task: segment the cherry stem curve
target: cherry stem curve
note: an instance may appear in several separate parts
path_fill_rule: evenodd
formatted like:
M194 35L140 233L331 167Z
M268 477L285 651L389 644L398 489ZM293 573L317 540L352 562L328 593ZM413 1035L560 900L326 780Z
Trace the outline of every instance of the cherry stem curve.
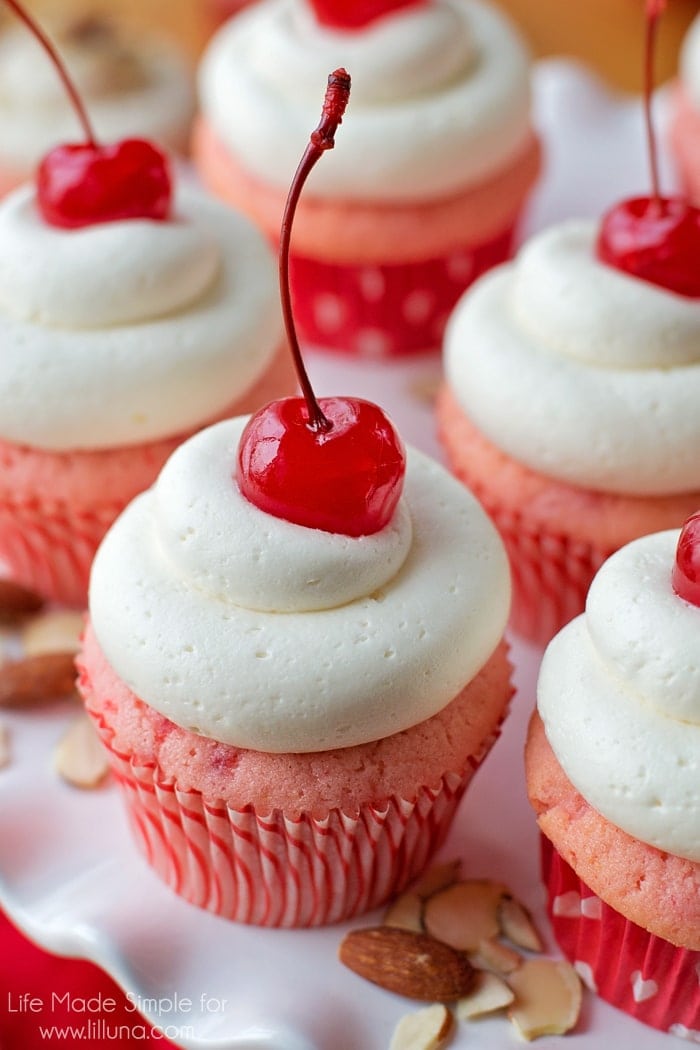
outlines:
M324 152L334 147L334 135L342 119L349 98L351 81L349 74L342 67L329 75L320 122L311 135L310 140L295 173L286 203L281 226L279 249L279 276L282 311L287 336L299 382L309 413L309 427L314 431L328 431L332 425L322 411L313 391L301 353L292 312L289 276L289 255L292 224L299 196L309 174Z
M29 29L47 53L55 68L69 96L83 129L88 145L92 147L97 147L97 141L85 107L76 87L56 49L39 25L17 0L4 0L5 3L14 13Z
M652 96L654 85L654 60L656 33L659 19L666 7L666 0L647 0L646 11L646 27L644 77L644 111L647 141L650 164L652 191L652 198L657 208L660 207L660 192L658 166L658 154L652 116Z

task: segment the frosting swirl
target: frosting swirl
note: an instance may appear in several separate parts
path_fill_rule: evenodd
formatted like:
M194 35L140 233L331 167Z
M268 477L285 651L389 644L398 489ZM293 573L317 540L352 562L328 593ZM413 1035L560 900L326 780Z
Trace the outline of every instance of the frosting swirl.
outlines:
M376 537L341 537L276 519L248 505L235 486L236 450L245 419L238 418L204 430L177 449L153 489L137 498L110 530L97 555L91 579L90 604L94 632L109 663L134 692L176 724L229 744L274 752L322 751L376 740L423 721L446 705L482 667L501 639L509 609L508 567L499 538L477 502L440 467L417 452L410 451L404 495L393 521Z
M291 0L264 0L225 25L211 44L201 65L200 88L203 110L226 145L250 172L281 188L287 185L318 116L318 99L329 69L344 65L353 72L352 116L333 155L309 179L315 196L378 200L412 200L452 194L481 179L507 163L523 145L529 133L529 91L528 58L523 45L503 16L478 0L437 0L389 14L357 32L338 31L319 25L309 5Z
M700 861L700 673L697 656L700 633L700 610L679 598L672 590L671 574L679 532L674 530L640 538L617 552L600 568L589 593L585 614L572 621L547 647L538 682L538 706L550 745L570 781L596 810L623 831L657 848L693 861Z
M695 453L700 443L700 304L617 271L597 261L594 252L596 229L594 223L574 221L554 227L532 239L515 260L483 277L461 298L446 333L445 366L449 384L462 408L482 433L502 451L537 471L575 485L630 495L668 495L700 489L700 461Z
M698 15L691 24L683 43L680 55L680 75L692 104L700 110L700 15Z
M142 220L101 224L69 231L48 227L37 215L32 188L26 186L5 199L0 210L0 400L0 435L8 441L51 450L92 449L135 444L184 431L210 420L239 395L243 395L267 367L279 341L281 329L272 256L258 231L243 217L194 190L179 188L173 220L161 223Z

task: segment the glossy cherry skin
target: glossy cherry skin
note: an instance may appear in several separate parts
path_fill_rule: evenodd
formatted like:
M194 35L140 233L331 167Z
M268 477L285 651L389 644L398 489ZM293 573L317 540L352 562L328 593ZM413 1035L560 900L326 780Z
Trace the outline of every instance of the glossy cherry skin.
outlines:
M319 405L330 425L327 431L310 429L307 403L300 397L275 400L251 417L242 435L238 451L238 485L244 496L260 509L272 515L300 525L352 536L368 535L379 531L390 521L400 497L405 469L405 449L392 424L377 405L361 399L333 397L319 399Z
M674 590L681 598L694 605L700 607L700 512L696 512L685 523L681 531L677 548L675 561L672 573L672 585Z
M164 220L169 217L172 197L172 182L168 157L152 143L139 139L127 139L111 145L79 144L58 145L46 155L39 166L37 177L37 200L42 216L49 225L64 228L76 228L100 223L137 218Z
M681 197L653 198L642 197L623 201L612 208L603 218L597 242L597 255L600 260L621 271L686 297L700 298L700 211Z
M375 20L402 8L416 6L425 2L425 0L309 0L319 23L330 28L344 29L348 30L359 29Z

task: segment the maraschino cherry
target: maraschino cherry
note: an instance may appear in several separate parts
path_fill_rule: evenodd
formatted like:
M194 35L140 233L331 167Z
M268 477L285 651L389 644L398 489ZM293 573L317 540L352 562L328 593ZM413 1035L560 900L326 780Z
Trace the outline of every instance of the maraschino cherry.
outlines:
M330 28L346 30L360 29L369 23L403 8L417 6L425 2L425 0L309 0L319 23Z
M645 83L644 95L646 127L651 169L652 195L625 200L611 208L603 218L597 241L597 255L600 260L619 270L686 297L700 298L700 211L682 197L665 197L660 194L656 145L651 112L651 97L653 85L653 57L657 23L665 7L665 0L647 0L646 14Z
M316 399L303 362L292 316L288 269L291 228L300 192L311 169L325 151L334 147L334 134L342 119L350 92L350 77L341 68L330 75L320 123L314 131L293 179L282 222L279 254L280 288L284 321L303 397L275 400L252 416L245 428L239 445L237 478L240 491L252 504L272 515L300 525L352 536L375 534L390 521L400 497L405 469L404 447L392 424L377 405L362 399L342 397Z
M43 217L50 225L63 228L75 228L117 220L141 218L164 220L169 217L172 195L172 185L168 157L148 140L133 138L106 145L98 143L81 99L54 47L42 30L17 0L4 1L28 27L50 57L66 89L83 129L86 139L84 143L60 145L52 149L40 163L37 176L37 203Z
M672 572L672 585L674 590L681 598L694 605L700 607L700 510L687 519L682 528L677 547L675 560Z

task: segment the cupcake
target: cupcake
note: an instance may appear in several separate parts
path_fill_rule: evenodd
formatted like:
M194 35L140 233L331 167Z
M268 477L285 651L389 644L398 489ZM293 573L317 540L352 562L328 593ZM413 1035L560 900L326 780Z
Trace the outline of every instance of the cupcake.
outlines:
M673 113L670 128L670 144L681 180L688 194L696 205L700 205L700 15L690 26L681 51L679 76L674 93Z
M134 495L150 485L170 453L187 435L220 418L250 410L294 386L293 371L283 348L273 260L264 239L249 221L192 186L173 186L167 155L145 139L126 139L105 146L98 142L81 102L50 44L45 46L72 96L87 141L54 147L42 160L35 184L13 191L0 204L0 321L4 350L0 367L0 556L17 582L61 603L85 605L90 561L108 526ZM29 26L41 37L41 32L26 15Z
M544 875L549 895L549 912L557 942L585 980L600 996L639 1020L658 1029L695 1041L700 1030L700 769L700 699L696 656L700 639L698 545L700 517L687 524L674 569L678 530L669 530L635 540L612 556L598 572L589 592L585 613L566 626L546 648L538 685L538 710L531 722L526 754L528 791L545 839ZM678 571L691 573L690 590L678 583Z
M200 75L201 114L195 130L192 154L207 186L254 218L276 244L285 197L326 70L343 63L352 67L355 84L351 121L340 153L312 178L308 197L300 204L291 265L296 314L302 341L327 349L375 357L438 349L446 318L459 295L479 273L510 255L517 220L540 167L540 150L530 122L529 59L522 43L500 12L476 0L346 5L307 0L262 0L235 17L216 34L203 59Z
M412 880L442 841L465 787L496 738L513 690L503 633L509 602L508 563L497 533L476 501L442 468L414 450L408 456L389 418L373 403L347 396L316 399L301 358L285 275L294 205L311 167L332 142L350 90L347 72L331 74L322 119L294 179L281 240L282 307L304 397L274 401L250 417L221 422L188 440L170 457L153 488L135 499L109 530L92 565L89 622L79 663L79 688L109 753L141 849L158 874L184 898L229 919L270 926L308 926L340 921L374 907Z
M55 21L52 35L81 94L87 104L99 136L109 141L132 135L146 136L177 152L186 152L194 106L193 74L175 45L149 35L138 36L106 19L92 16ZM44 62L40 44L12 19L0 35L0 193L4 193L31 178L44 152L59 142L73 140L79 133L79 125L66 103L65 92L55 70Z
M582 609L594 572L613 551L642 534L679 526L700 503L700 420L696 408L700 394L700 302L609 264L600 258L600 228L594 221L570 221L542 232L521 249L515 261L486 274L460 301L448 325L445 340L445 381L436 404L440 438L453 471L475 492L499 528L510 555L514 586L512 625L523 636L542 645Z

